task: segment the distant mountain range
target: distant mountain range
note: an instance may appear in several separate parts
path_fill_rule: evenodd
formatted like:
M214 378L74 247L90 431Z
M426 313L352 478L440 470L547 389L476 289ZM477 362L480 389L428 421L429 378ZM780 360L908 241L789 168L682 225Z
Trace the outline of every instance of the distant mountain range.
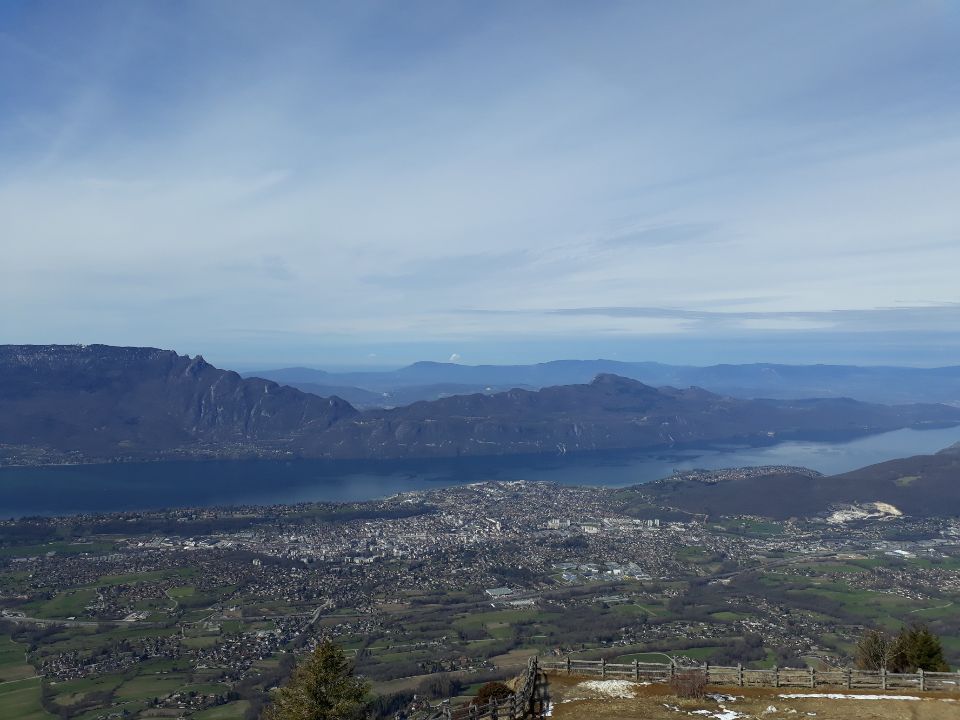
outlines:
M515 389L503 393L462 395L391 409L358 410L340 397L324 398L264 379L246 378L169 350L91 346L0 346L0 462L15 464L218 457L286 457L369 458L438 457L531 453L556 453L609 449L646 449L726 443L765 444L788 438L827 439L868 434L901 428L960 423L960 408L930 404L893 407L844 399L785 400L748 400L726 397L698 388L657 388L613 374L600 374L588 383L550 387L535 391Z
M828 516L832 510L843 513L845 507L853 511L846 514L855 518L858 509L870 511L875 503L884 503L907 515L918 517L960 517L960 447L954 446L933 455L924 455L888 461L834 476L821 476L815 473L784 472L736 477L718 482L704 482L694 479L670 478L634 488L638 494L655 502L688 512L711 515L754 515L776 518Z
M851 397L859 400L892 404L920 402L937 402L960 406L960 366L936 368L868 367L836 365L797 365L764 364L696 366L676 366L650 362L623 362L608 360L559 360L531 365L473 366L450 363L420 362L397 370L342 373L295 367L246 373L245 377L261 377L322 395L335 394L362 408L400 406L419 400L432 400L456 394L500 392L514 388L535 389L549 386L588 383L598 374L608 373L637 380L652 386L699 387L732 397L785 399L820 397Z

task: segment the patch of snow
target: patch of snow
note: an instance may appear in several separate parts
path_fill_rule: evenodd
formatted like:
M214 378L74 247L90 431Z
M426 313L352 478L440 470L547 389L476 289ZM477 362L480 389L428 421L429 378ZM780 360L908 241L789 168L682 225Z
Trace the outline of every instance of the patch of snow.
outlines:
M918 701L922 699L916 696L896 695L851 694L833 693L795 693L793 694L779 694L778 698L789 699L818 698L839 700L840 699L869 700L885 700Z
M763 712L762 710L762 714L768 714L777 712L777 708L773 705L769 705Z
M730 695L719 693L707 693L706 696L708 698L717 701L718 703L725 702L734 702L739 699L743 699L743 696Z
M611 698L616 698L627 699L635 697L635 690L639 684L631 681L623 680L592 680L579 683L575 688L584 688L601 694Z

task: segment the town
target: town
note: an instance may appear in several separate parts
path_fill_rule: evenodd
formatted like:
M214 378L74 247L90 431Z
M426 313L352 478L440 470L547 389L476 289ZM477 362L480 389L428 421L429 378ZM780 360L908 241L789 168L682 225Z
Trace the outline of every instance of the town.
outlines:
M349 650L358 672L371 680L386 713L418 696L436 697L490 678L508 676L533 653L625 661L648 658L742 662L751 666L845 665L862 630L921 619L939 628L954 664L960 657L955 601L960 600L960 521L903 517L855 518L841 524L818 517L777 522L759 517L696 517L645 502L640 490L565 486L525 482L490 482L406 493L377 502L204 509L24 519L0 523L0 639L7 649L0 679L32 678L38 704L62 717L109 718L162 709L201 720L226 707L238 717L255 717L268 691L287 675L297 655L329 636ZM708 484L747 470L691 473Z

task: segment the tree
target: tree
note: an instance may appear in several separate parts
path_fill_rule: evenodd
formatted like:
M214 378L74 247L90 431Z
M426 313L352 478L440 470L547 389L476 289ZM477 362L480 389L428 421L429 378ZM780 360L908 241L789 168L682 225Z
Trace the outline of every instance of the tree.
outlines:
M368 689L367 683L353 676L353 670L341 647L325 638L312 654L297 666L289 682L276 692L264 716L266 720L351 720L362 717Z
M855 664L859 669L871 671L885 670L894 672L899 670L900 656L898 639L882 631L874 630L868 630L860 639L856 647Z
M934 672L949 672L950 669L944 658L942 645L940 639L930 631L928 627L920 622L902 630L898 638L903 665L908 672L915 672L919 669Z
M867 631L858 643L855 662L858 667L865 670L885 670L896 673L915 672L919 669L926 671L949 671L949 667L944 658L941 641L923 623L916 623L907 628L903 628L896 637L877 630Z

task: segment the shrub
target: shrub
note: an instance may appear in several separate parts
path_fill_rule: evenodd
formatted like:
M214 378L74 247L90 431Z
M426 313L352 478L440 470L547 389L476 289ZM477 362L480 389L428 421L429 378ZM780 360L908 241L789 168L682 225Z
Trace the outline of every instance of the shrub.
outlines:
M703 699L705 695L707 680L706 673L701 670L688 670L677 672L669 683L671 690L676 697L684 699Z
M480 687L475 698L472 702L473 705L482 706L487 704L492 700L501 701L513 694L509 687L502 682L492 681Z

